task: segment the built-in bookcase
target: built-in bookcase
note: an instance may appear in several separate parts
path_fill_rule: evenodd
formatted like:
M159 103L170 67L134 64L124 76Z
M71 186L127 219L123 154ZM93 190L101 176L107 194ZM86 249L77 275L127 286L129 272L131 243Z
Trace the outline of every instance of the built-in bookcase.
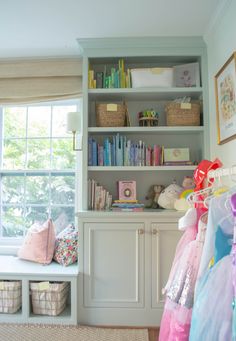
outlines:
M191 161L197 162L208 156L207 138L207 126L208 108L207 104L205 50L203 43L196 39L166 39L165 41L156 39L120 39L100 39L96 40L90 39L80 39L79 44L83 53L84 62L83 75L83 96L84 102L83 121L83 149L81 157L81 165L80 180L83 200L80 204L80 209L87 210L87 179L92 178L96 180L106 188L112 194L114 199L117 199L116 184L117 180L137 180L137 199L143 202L150 186L154 184L162 184L166 186L171 183L174 179L181 184L184 175L191 175L196 166L88 166L88 137L91 137L102 143L104 139L118 133L136 142L140 140L151 146L155 144L169 148L189 148ZM121 58L124 62L125 70L136 68L169 67L189 63L198 63L200 67L200 86L195 87L121 88L89 88L88 73L93 69L94 75L105 70L109 75L113 67L117 69ZM185 96L190 97L192 101L202 101L201 126L173 127L167 126L165 107L168 102ZM96 127L96 112L95 108L97 103L126 103L128 109L131 127ZM138 112L151 108L159 113L159 124L155 127L139 127Z

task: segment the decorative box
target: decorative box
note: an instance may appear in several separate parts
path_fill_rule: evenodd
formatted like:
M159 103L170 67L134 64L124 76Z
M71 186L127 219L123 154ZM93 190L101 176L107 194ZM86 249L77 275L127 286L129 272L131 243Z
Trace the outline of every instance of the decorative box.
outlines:
M65 308L68 296L69 288L69 282L31 282L30 284L32 304L33 313L36 314L55 316L59 315Z
M164 151L164 162L186 162L190 160L189 152L189 148L165 148Z
M200 85L200 78L199 63L191 63L182 65L175 66L173 67L174 83L175 88L176 87L199 87Z
M18 311L20 309L22 301L22 286L21 281L0 281L0 313L14 313Z
M171 68L142 68L138 69L131 69L132 88L149 87L172 87L173 85L173 69Z

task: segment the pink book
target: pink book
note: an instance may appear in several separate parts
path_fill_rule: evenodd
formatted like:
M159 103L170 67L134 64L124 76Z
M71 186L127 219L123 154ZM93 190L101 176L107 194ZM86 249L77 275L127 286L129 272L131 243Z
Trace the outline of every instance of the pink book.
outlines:
M118 192L119 200L122 201L131 201L136 200L136 181L118 181Z

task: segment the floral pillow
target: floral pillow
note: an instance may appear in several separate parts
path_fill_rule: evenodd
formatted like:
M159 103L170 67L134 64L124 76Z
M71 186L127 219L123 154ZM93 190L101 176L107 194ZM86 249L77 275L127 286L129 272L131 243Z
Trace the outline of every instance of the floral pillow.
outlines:
M56 239L54 257L53 257L55 261L64 266L67 266L76 262L78 258L78 232L74 225L69 225L62 231L57 235Z

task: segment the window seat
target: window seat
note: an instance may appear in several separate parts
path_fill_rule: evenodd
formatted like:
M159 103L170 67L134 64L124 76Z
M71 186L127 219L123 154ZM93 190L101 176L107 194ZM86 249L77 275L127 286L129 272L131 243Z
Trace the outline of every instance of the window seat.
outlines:
M12 281L19 280L22 284L22 306L20 310L13 314L8 314L0 313L0 322L19 323L38 323L61 324L77 324L77 298L78 290L77 286L79 273L77 264L74 264L67 267L64 267L54 261L48 265L44 265L19 259L18 257L12 256L0 256L0 282L6 280ZM61 314L57 316L37 315L33 314L31 304L30 282L35 282L33 281L48 282L63 282L65 281L69 283L69 295L67 304L65 309Z

